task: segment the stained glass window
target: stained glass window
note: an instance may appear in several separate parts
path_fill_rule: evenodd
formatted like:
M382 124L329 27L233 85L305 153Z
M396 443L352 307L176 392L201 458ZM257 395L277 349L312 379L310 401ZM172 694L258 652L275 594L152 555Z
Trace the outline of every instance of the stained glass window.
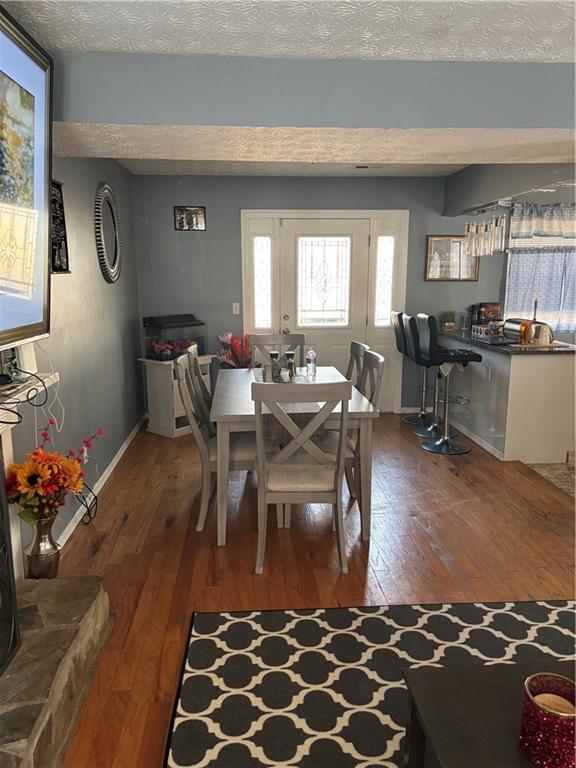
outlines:
M303 236L298 238L298 326L347 326L349 321L350 277L351 238L347 236Z

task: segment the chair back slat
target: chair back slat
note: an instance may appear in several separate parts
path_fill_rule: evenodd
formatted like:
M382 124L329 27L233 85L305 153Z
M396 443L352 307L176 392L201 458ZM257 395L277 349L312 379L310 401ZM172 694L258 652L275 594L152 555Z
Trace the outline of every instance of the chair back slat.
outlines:
M216 434L216 430L210 419L210 406L203 394L203 386L205 388L197 358L197 345L195 344L190 346L186 353L188 360L187 374L189 375L194 397L195 409L201 417L211 437Z
M252 399L255 403L257 448L259 470L262 476L273 466L280 466L288 471L309 468L334 470L338 478L344 467L348 413L348 406L352 391L351 382L341 382L325 384L278 384L253 382L252 387ZM340 406L339 442L336 456L327 453L312 440L339 404ZM267 458L263 424L264 409L284 427L292 439L278 451ZM320 408L304 427L298 426L283 405L303 403L321 404ZM294 455L303 450L311 458L309 467L301 462L290 461Z
M371 350L366 350L364 354L362 373L358 385L359 390L370 402L376 408L378 408L378 403L382 387L385 359L382 355Z
M189 358L187 354L183 354L174 361L176 375L179 391L188 421L195 439L201 452L208 458L208 448L207 444L212 435L197 406L197 398L192 383L189 367Z
M194 372L195 377L198 383L200 393L208 409L210 409L212 402L212 397L206 386L200 367L198 356L198 349L197 344L193 344L186 350L189 358L190 370Z
M254 352L257 350L262 357L265 364L270 364L270 351L277 351L280 353L279 360L280 365L285 365L286 361L285 353L288 351L298 353L297 366L304 367L304 360L305 334L252 334L249 338L252 360L254 364Z
M322 407L303 428L299 428L283 409L275 403L269 403L268 407L270 411L286 429L291 435L293 439L273 458L272 463L283 464L298 450L303 449L320 465L329 466L334 463L327 454L311 441L312 436L317 433L337 405L339 401L327 401Z
M346 373L346 379L355 384L360 380L363 364L363 354L371 348L368 345L360 342L352 341L350 345L350 356L348 366Z

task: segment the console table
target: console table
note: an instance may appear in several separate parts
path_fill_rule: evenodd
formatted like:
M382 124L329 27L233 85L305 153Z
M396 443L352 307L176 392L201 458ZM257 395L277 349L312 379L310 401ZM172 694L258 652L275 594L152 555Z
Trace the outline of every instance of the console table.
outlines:
M147 431L170 438L174 438L191 432L180 395L175 374L174 360L162 361L145 358L138 358L145 368L146 376L147 410L148 418ZM198 357L199 364L208 390L210 390L209 366L214 356L210 355L203 355Z

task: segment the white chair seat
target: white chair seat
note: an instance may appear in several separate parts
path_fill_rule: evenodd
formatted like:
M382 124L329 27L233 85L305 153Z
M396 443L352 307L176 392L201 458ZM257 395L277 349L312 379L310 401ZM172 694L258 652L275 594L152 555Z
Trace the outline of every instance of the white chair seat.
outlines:
M255 460L257 452L255 434L248 432L232 432L230 435L230 463L237 462L247 463ZM217 438L211 438L208 443L209 458L211 463L217 461Z
M278 469L268 463L268 480L266 490L270 492L329 492L335 490L335 468L324 468L320 465L316 468L312 466L314 460L306 450L300 449L289 458L290 466L278 465ZM273 454L267 453L267 461L273 460ZM302 464L302 469L297 468L297 464Z

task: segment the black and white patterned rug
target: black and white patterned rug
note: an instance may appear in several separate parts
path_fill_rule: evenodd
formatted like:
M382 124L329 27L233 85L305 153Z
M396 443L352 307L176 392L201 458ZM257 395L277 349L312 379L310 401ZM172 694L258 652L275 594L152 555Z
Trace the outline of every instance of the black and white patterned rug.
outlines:
M575 640L574 602L535 602L422 605L218 614L195 614L167 749L166 765L172 768L262 768L269 765L296 768L400 768L404 735L408 717L408 699L401 671L405 667L528 662L548 658L563 660L573 659Z

